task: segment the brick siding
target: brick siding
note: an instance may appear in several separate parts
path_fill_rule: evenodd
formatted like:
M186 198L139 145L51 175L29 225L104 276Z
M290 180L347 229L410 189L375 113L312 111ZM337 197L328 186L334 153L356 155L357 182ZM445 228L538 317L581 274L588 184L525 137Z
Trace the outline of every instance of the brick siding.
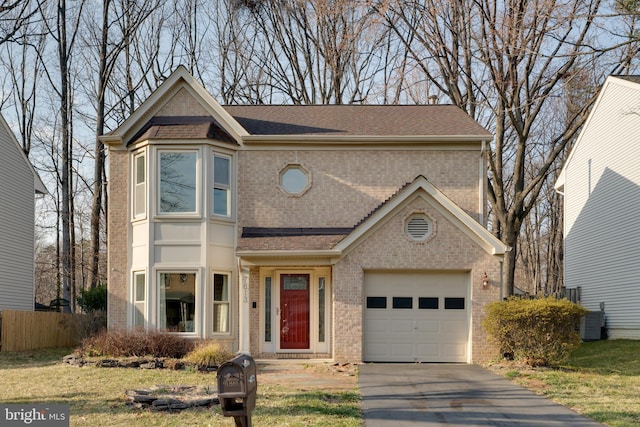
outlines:
M479 150L445 151L381 151L364 149L356 151L239 151L238 219L241 226L284 227L349 227L355 225L405 184L411 182L419 175L423 175L459 206L474 218L479 219ZM291 197L284 193L278 185L279 171L289 163L301 163L311 174L312 186L302 197Z
M497 353L497 349L487 341L487 337L481 325L487 303L497 300L500 296L500 264L497 259L476 244L447 218L423 200L417 199L400 211L382 227L343 258L334 267L334 358L339 361L360 361L362 356L362 304L365 271L378 269L393 270L435 270L470 271L471 281L471 321L472 349L471 358L474 363L493 358ZM405 219L414 212L423 212L433 219L437 228L436 236L425 243L411 242L404 233ZM486 271L491 283L488 289L482 289L482 275Z
M107 260L108 278L108 325L110 329L122 329L127 327L127 286L128 280L129 218L128 200L129 188L128 182L129 174L129 152L125 150L113 150L109 151L109 173L108 192L109 196L108 233L108 256Z
M158 111L157 116L206 116L210 114L187 90L187 89L182 88Z

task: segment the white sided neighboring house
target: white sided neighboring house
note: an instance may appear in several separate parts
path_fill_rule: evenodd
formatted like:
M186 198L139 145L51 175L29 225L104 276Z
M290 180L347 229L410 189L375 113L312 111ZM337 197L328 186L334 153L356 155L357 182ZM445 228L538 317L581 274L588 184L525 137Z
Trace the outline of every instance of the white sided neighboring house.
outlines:
M0 309L34 310L34 226L35 194L46 194L46 188L26 156L4 118L0 114L0 280Z
M564 197L565 287L576 295L584 307L592 311L604 309L609 338L623 338L640 339L640 76L609 76L603 85L598 98L565 164L555 187Z

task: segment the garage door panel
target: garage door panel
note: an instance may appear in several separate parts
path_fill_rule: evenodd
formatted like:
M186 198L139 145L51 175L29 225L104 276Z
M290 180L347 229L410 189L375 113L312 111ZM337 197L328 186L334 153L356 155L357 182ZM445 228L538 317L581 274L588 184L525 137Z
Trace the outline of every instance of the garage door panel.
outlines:
M443 354L443 358L447 359L453 362L466 362L466 345L456 344L445 344L442 346Z
M364 314L364 330L363 357L364 361L416 362L467 362L469 325L468 306L469 273L384 273L366 273L365 278L365 303L380 305L381 301L387 301L386 308L370 308L365 305Z
M466 336L467 332L467 325L466 320L444 320L442 323L444 335L449 336L454 336L459 337Z
M386 334L390 332L390 325L387 318L370 318L368 324L372 334Z
M392 344L391 349L391 356L394 357L411 357L413 350L413 346L409 343L400 344L402 343L398 344Z
M391 332L395 334L400 333L404 333L408 332L413 331L413 325L414 321L406 319L395 319L391 318Z
M381 359L383 360L389 356L389 345L385 342L380 343L367 343L365 346L365 353L372 355L369 356L379 360Z
M436 360L441 358L440 350L440 346L436 344L418 344L417 348L419 357L423 359L430 360Z
M418 329L419 333L430 334L440 334L441 332L440 327L441 329L441 322L437 320L423 320L418 322Z
M399 345L407 343L410 344L414 335L411 331L406 331L402 332L394 332L391 337L384 337L383 341L388 343L392 345Z

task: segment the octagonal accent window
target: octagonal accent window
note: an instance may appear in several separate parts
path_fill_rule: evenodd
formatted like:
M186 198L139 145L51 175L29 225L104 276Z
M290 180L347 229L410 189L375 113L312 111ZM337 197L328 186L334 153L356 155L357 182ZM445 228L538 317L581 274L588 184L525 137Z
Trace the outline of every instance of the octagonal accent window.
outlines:
M285 193L294 196L301 196L311 187L311 177L309 171L300 164L288 164L279 172L279 184Z
M417 213L410 216L407 220L405 224L405 231L407 235L411 240L416 241L425 241L432 235L433 231L433 225L431 220L425 215L420 213Z

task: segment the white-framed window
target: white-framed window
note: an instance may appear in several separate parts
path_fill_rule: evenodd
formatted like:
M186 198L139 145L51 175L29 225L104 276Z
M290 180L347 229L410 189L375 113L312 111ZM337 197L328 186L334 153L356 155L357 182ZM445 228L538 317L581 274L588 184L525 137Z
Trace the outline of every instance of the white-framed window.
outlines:
M145 326L146 296L146 276L144 271L133 272L133 311L132 326L135 328L141 328Z
M279 171L279 186L285 193L291 196L302 196L311 186L311 174L302 164L292 163L293 164L288 164Z
M230 275L227 273L213 273L213 333L230 333Z
M213 155L213 202L212 211L215 216L220 216L227 217L231 216L231 158L227 156L221 155L217 153Z
M264 278L264 317L265 321L264 332L264 342L272 343L272 336L272 304L273 294L272 281L272 277L268 276Z
M326 277L318 277L318 300L318 342L323 344L326 340L325 334L326 328L326 320L325 322L326 314Z
M158 214L197 214L198 186L198 152L195 150L158 150Z
M195 332L197 285L197 274L194 272L158 272L158 300L159 304L158 317L158 321L159 329L171 332L191 333Z
M146 214L146 156L144 152L133 156L133 182L134 186L133 191L133 214L134 218L143 218Z

